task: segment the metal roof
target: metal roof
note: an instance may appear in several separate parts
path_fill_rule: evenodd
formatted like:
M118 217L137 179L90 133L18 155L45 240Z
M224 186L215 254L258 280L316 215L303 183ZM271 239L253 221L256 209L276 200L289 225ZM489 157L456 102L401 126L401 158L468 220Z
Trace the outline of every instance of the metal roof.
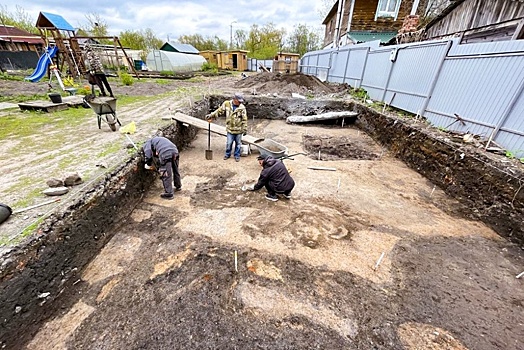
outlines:
M41 37L33 34L21 29L14 27L15 26L0 25L0 41L4 41L18 43L43 44L44 42Z
M374 31L350 31L348 34L351 39L356 43L374 41L379 40L383 43L386 43L396 36L397 31L378 32Z
M75 28L70 25L62 16L55 14L44 12L40 12L37 22L36 27L41 28L55 28L59 30L63 30L75 32Z
M181 53L198 54L199 54L199 50L198 50L193 46L189 44L184 44L176 42L171 42L171 41L164 43L160 49L160 50L165 51L172 51Z

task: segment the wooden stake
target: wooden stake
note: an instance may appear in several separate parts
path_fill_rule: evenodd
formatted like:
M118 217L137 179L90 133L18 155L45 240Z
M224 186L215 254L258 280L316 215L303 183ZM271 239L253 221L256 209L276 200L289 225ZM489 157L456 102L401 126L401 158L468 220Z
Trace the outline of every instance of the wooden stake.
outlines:
M234 258L235 272L238 272L238 263L237 252L235 249L234 254Z
M308 169L317 170L321 170L334 171L338 170L335 168L321 167L309 166Z
M385 254L385 252L382 252L381 256L379 258L374 267L374 270L378 270L377 269L383 258Z

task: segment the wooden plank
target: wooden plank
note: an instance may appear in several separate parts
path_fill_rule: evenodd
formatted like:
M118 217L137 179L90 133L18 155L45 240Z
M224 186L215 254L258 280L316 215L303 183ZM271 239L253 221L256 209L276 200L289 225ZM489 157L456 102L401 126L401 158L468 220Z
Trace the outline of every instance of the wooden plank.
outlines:
M60 103L55 103L48 101L44 101L39 100L35 101L29 101L17 104L21 110L38 110L43 111L48 113L53 112L64 110L69 108L67 103L64 102Z
M171 118L174 120L184 123L188 124L201 129L208 130L209 124L206 120L197 118L178 112ZM227 132L225 126L218 125L214 123L211 123L211 132L224 136L227 136ZM256 140L257 141L261 140L261 138L255 137L248 135L242 136L242 143L251 144L256 144Z
M83 100L84 96L82 95L74 95L70 96L62 97L62 101L68 105L70 107L78 107L83 105Z

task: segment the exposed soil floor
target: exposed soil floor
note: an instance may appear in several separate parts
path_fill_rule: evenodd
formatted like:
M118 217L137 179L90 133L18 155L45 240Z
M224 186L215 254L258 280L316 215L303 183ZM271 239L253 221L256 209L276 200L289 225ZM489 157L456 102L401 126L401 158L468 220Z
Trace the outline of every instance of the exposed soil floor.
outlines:
M127 220L119 224L111 241L79 276L74 288L63 293L73 302L73 307L65 306L36 333L26 349L421 349L524 349L524 292L521 279L514 278L524 267L523 253L517 246L500 237L483 223L464 219L454 212L458 204L420 175L389 154L365 134L350 126L290 125L281 120L261 120L249 125L249 134L274 140L287 146L290 154L308 152L284 161L297 183L291 200L267 201L263 192L242 192L241 185L256 181L260 170L255 153L241 158L240 162L222 160L225 137L212 135L213 160L206 160L207 134L202 129L190 147L181 152L180 168L183 188L171 201L161 200L162 187L159 179ZM124 109L120 117L127 121L142 115L144 128L132 138L148 137L163 121L154 119L187 102L175 97L164 96L154 101ZM123 135L98 130L93 120L79 136L77 144L122 141ZM236 90L235 81L213 81L201 89ZM359 156L347 159L332 150L342 144L345 153L350 155L352 146ZM99 159L83 158L81 167L95 167ZM16 169L6 171L2 161L2 173L15 176ZM313 170L308 167L328 167L336 170ZM33 161L27 158L23 164L30 168ZM326 148L316 147L320 139Z

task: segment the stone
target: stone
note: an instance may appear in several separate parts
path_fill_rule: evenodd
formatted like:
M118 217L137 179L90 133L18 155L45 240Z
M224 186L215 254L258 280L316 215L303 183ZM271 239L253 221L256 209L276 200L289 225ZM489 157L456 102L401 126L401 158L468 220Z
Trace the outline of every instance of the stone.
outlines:
M81 177L78 173L72 173L68 175L67 175L64 181L65 186L74 186L83 183L83 181Z
M50 196L57 196L62 195L68 193L69 189L66 187L56 187L52 188L49 188L43 191L44 194Z
M64 181L61 180L56 178L52 178L48 180L47 179L46 183L49 187L53 188L54 187L63 187L64 185Z

